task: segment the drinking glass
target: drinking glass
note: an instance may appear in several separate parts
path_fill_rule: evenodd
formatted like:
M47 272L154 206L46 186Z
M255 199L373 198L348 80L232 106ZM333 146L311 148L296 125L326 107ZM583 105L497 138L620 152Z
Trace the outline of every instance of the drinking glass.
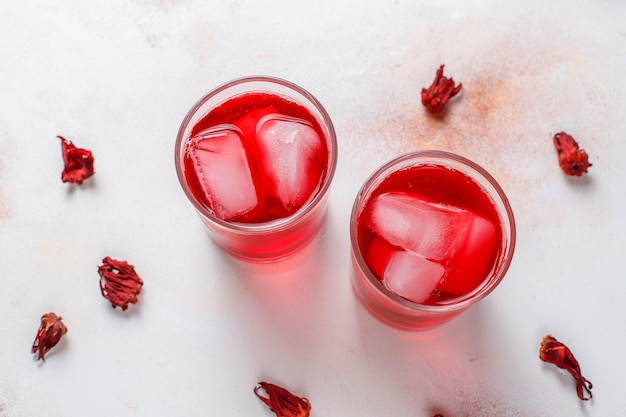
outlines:
M275 262L291 256L305 247L317 234L323 225L327 209L327 200L337 161L337 140L332 121L321 103L308 91L288 81L269 76L252 76L233 80L214 89L204 96L193 106L184 119L178 132L175 148L175 165L179 181L187 197L191 202L215 244L232 256L249 262ZM225 220L217 215L215 210L193 187L195 174L186 159L189 151L189 144L198 130L197 126L209 115L219 115L221 110L246 114L262 108L275 108L271 106L283 106L296 108L300 115L305 114L310 119L307 123L315 127L323 143L324 153L321 174L313 192L303 205L289 215L267 221L245 222ZM259 165L261 157L258 151L248 155L246 163L229 164L243 169ZM285 174L295 177L305 168L295 166ZM227 105L238 99L241 105L236 109ZM286 113L281 120L293 121L292 115ZM222 175L224 181L232 175ZM244 138L243 143L250 142Z
M494 178L476 163L456 154L440 151L418 151L394 159L384 164L367 179L357 195L353 205L350 222L352 269L351 279L354 292L367 311L378 320L394 328L405 330L426 330L442 324L463 312L492 292L505 276L513 257L516 235L514 216L506 195ZM487 257L477 255L456 242L483 242L479 239L492 242L495 253ZM449 285L458 288L467 287L466 279L477 283L457 293L437 300L431 296L442 294L441 289ZM487 207L493 221L489 223L481 216L475 216L467 207L478 206L478 202ZM391 280L411 294L420 294L429 300L418 302L391 289ZM439 274L455 262L455 285L446 271L440 281ZM425 202L415 201L410 194L420 189L426 194ZM477 271L476 262L487 266ZM378 237L377 233L386 236L390 243ZM452 200L461 208L448 206ZM428 220L411 217L417 213ZM386 192L383 203L376 201ZM403 212L405 205L413 207ZM372 243L374 238L378 239L376 246ZM426 279L427 273L435 277Z

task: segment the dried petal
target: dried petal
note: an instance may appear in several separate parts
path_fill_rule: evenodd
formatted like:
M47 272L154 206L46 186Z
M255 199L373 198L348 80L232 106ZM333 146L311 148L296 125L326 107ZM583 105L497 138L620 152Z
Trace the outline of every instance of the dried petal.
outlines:
M80 185L86 179L90 177L94 174L94 158L91 151L75 147L72 142L61 136L56 136L61 140L62 150L62 154L64 162L64 169L61 176L63 182L75 183Z
M441 113L451 97L452 98L462 90L462 82L456 86L453 78L448 78L443 75L444 65L442 64L436 72L436 76L432 84L428 89L423 88L421 93L422 103L431 113Z
M554 145L558 153L558 158L560 167L567 175L574 176L581 176L582 174L587 172L588 167L592 166L588 159L588 155L585 150L580 149L578 144L574 138L565 132L560 132L555 135L553 139Z
M109 257L104 257L102 265L98 267L98 272L100 276L100 287L102 295L112 303L113 308L119 307L123 310L127 309L129 303L138 303L137 295L141 292L143 284L142 280L137 274L133 266L124 261L115 260Z
M593 397L591 391L592 387L592 383L582 376L579 364L572 353L567 346L557 340L552 336L548 334L543 339L541 343L539 354L540 359L544 361L555 365L560 368L568 371L576 379L576 388L578 397L582 400L588 400ZM586 398L584 391L589 395Z
M260 399L274 412L277 417L310 417L311 405L307 398L301 398L294 395L285 389L273 384L265 382L259 382L259 384L255 387L254 392L257 396ZM267 393L268 397L265 397L259 394L259 390L263 389Z
M57 315L53 312L45 314L41 317L41 323L39 328L31 350L33 354L37 353L37 360L41 360L45 361L45 354L51 349L60 341L61 337L67 333L67 328L62 321L62 317Z

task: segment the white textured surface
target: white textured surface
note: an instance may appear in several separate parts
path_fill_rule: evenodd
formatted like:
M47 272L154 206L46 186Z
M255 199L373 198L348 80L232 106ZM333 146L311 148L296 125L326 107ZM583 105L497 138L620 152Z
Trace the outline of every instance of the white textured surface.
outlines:
M626 408L622 373L626 370L624 281L626 236L624 159L626 155L626 4L618 0L592 1L304 1L199 0L25 1L0 3L0 329L0 416L270 416L251 390L259 379L277 383L311 399L314 416L447 416L620 416ZM334 121L340 144L339 164L331 193L328 222L315 247L297 259L279 266L250 266L228 259L213 246L178 184L172 160L177 127L192 104L210 89L235 77L254 74L274 75L295 82L313 93L325 106ZM355 301L350 286L348 221L353 198L368 174L390 158L415 149L448 149L477 161L496 177L510 197L517 219L518 245L512 268L498 290L468 313L436 331L417 335L394 331L371 319ZM106 255L133 263L146 283L138 304L124 313L112 309L99 293L96 267ZM548 332L569 345L580 361L584 375L594 383L594 399L586 404L577 399L571 377L538 360L539 341ZM429 85L439 64L446 63L445 73L465 86L443 120L426 116L418 98L421 87ZM77 190L60 181L62 163L58 133L95 153L97 174ZM566 178L559 169L550 138L561 129L575 136L594 164L584 179ZM29 351L43 312L61 313L70 331L43 363L34 361Z

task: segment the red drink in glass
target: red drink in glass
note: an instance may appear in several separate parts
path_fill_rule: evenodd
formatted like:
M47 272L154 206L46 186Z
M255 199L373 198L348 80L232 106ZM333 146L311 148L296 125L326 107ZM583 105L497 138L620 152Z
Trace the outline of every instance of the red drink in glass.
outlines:
M384 165L366 182L356 199L352 212L351 229L353 268L353 286L358 297L367 310L380 320L396 328L414 330L431 328L454 317L491 292L504 276L512 258L515 241L515 226L512 212L507 199L497 182L484 170L469 160L446 152L424 151L403 156Z
M270 262L289 257L304 247L317 233L321 227L326 213L327 193L335 170L337 155L337 144L332 122L320 103L308 92L284 80L266 77L249 77L227 83L203 97L191 110L181 125L176 145L176 167L181 185L207 227L210 235L217 245L233 256L253 262Z

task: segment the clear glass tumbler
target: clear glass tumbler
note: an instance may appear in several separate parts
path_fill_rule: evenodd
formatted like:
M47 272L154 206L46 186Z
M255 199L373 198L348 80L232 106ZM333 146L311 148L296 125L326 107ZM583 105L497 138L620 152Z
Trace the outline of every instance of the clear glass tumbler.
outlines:
M369 313L380 321L394 328L405 330L426 330L444 323L463 312L493 291L502 280L512 260L516 238L515 220L508 199L500 186L489 173L472 161L452 153L440 151L419 151L393 159L374 172L366 181L356 197L351 214L350 228L352 263L352 286L357 297Z
M291 256L303 249L316 235L323 225L327 208L327 199L337 162L337 139L331 119L319 101L303 88L282 79L264 76L253 76L233 80L218 87L201 98L190 110L180 126L175 147L175 166L181 186L205 225L213 242L230 255L251 262L274 262Z

